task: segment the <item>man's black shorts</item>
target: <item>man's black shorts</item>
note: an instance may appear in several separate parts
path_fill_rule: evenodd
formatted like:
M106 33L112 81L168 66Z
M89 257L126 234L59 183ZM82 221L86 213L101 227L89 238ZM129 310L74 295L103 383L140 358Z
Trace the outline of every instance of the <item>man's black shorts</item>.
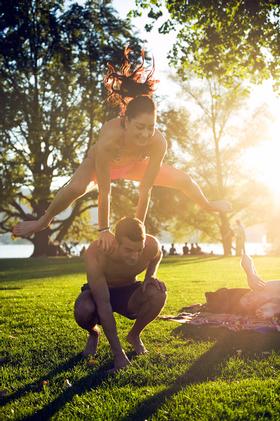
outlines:
M120 314L130 319L136 319L136 314L129 313L127 306L130 298L134 292L138 289L142 287L143 283L140 281L136 281L129 285L121 287L115 288L109 288L110 298L110 302L112 307L112 311ZM82 286L81 291L86 291L91 289L87 283ZM94 296L93 299L94 301Z

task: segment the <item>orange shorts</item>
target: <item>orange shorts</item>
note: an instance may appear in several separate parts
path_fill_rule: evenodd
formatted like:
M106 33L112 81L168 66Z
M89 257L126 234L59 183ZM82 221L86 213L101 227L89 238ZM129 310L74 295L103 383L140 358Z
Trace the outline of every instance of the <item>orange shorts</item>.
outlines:
M110 170L111 181L112 180L123 179L127 179L127 175L132 172L138 172L141 168L141 173L146 170L149 160L150 159L145 159L141 160L133 161L132 162L128 164L123 166L119 166L112 164Z
M113 166L111 168L111 180L122 179L136 181L141 181L144 176L149 163L149 159L144 159L142 160L134 161L127 165L121 167ZM153 185L179 189L179 186L183 184L186 176L182 170L172 167L166 164L162 164L156 177L155 178Z
M134 160L128 164L124 165L118 165L112 162L110 169L110 176L111 180L128 180L141 182L144 176L148 166L151 159L148 158L140 160ZM162 164L156 177L153 184L156 186L160 186L178 189L180 184L181 185L185 178L185 174L182 170L172 167L166 164ZM95 172L92 176L92 182L97 183Z

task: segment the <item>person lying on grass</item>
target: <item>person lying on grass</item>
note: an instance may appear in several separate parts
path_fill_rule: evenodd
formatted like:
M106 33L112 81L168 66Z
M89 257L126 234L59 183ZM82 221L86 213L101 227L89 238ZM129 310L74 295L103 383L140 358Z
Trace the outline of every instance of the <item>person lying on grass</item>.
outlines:
M134 324L127 336L127 340L133 347L137 354L143 354L147 351L140 337L141 333L146 326L156 318L165 304L166 296L166 286L156 278L158 266L162 258L162 254L158 240L154 237L145 233L145 228L142 222L136 218L125 217L117 223L115 231L115 246L112 252L107 252L98 246L98 241L94 241L85 253L85 258L88 283L83 286L75 304L74 314L78 325L89 332L87 343L83 355L95 355L100 331L96 325L100 324L110 344L114 359L114 369L124 368L129 364L129 360L119 341L113 312L116 312L130 319L136 319ZM137 281L136 276L146 269L144 282Z
M246 294L241 298L240 302L241 306L249 311L253 311L258 316L264 318L271 318L280 315L280 280L276 280L268 281L264 282L258 275L255 268L254 264L250 256L243 254L241 261L241 265L246 273L248 285L252 290Z

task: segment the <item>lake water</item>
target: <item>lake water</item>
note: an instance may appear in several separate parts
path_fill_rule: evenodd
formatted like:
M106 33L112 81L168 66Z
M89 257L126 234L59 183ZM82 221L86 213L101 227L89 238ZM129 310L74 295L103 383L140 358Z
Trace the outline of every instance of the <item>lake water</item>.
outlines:
M0 258L26 258L30 257L33 251L33 245L29 244L15 245L7 244L0 244ZM265 243L246 243L246 249L247 253L251 255L265 255L269 250L269 244ZM223 255L223 249L221 244L198 243L204 252L209 253L213 251L214 254ZM179 243L175 243L175 247L178 254L182 254L182 250L183 244ZM170 243L162 243L167 251L168 251L170 247ZM84 246L82 245L77 248L77 255L79 254L79 250Z

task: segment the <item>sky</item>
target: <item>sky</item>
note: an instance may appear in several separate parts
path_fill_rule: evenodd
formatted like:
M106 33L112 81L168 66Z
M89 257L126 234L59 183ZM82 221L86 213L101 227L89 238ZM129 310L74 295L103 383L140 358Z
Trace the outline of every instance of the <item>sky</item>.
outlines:
M168 16L168 12L165 8L163 11L163 16L159 19L156 27L150 32L146 32L144 26L150 21L145 15L138 18L133 18L132 22L143 40L148 40L144 47L147 52L154 57L155 63L155 78L160 80L157 90L157 94L161 96L166 96L167 93L166 84L173 87L174 97L175 97L177 91L175 86L169 79L168 74L171 73L167 58L168 53L176 41L176 34L174 31L169 34L161 35L163 34L158 33L157 28L165 21ZM135 0L113 0L112 4L117 11L120 17L125 19L129 11L135 8ZM168 89L169 95L170 93L170 89Z
M168 52L176 40L176 33L174 32L165 35L159 34L156 28L150 32L146 32L144 28L145 24L149 22L149 18L144 17L133 18L133 24L139 32L142 38L147 40L146 48L154 57L157 64L157 69L163 68L164 71L168 70L168 63L166 59ZM113 0L112 4L117 11L121 18L126 18L128 12L135 8L135 0ZM160 22L164 22L168 14L167 10L163 10L163 17L158 21L160 26Z

